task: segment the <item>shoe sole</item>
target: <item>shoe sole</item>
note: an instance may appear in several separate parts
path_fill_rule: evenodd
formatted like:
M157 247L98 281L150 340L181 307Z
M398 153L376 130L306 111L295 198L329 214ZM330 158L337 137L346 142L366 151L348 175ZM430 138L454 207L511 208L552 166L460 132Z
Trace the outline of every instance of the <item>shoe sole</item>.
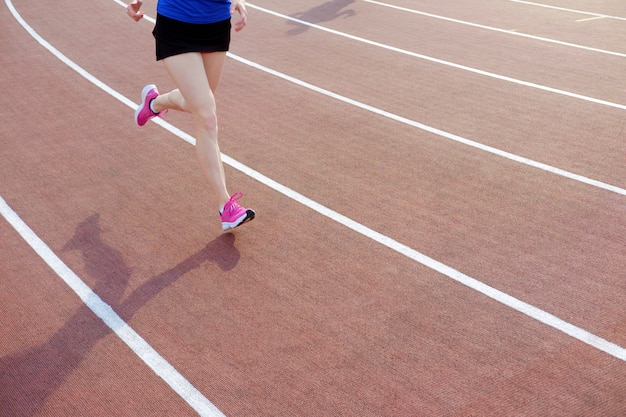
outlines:
M142 126L146 124L139 124L138 118L141 111L145 106L145 103L147 95L152 89L156 89L156 85L150 84L145 86L142 90L141 97L141 103L137 109L136 109L134 117L137 125Z
M255 213L252 209L248 209L245 214L245 215L238 219L233 222L222 222L222 227L223 231L226 231L240 226L254 219L255 217Z

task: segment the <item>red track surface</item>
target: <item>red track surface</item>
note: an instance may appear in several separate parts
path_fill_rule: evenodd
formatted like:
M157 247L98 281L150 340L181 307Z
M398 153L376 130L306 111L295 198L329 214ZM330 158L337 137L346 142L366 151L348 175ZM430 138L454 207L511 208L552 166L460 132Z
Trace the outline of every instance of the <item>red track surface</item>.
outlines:
M423 1L394 0L394 4L429 14L417 14L363 1L258 0L249 5L250 25L234 37L217 98L223 154L265 176L256 178L227 165L228 188L245 192L244 203L258 211L257 219L232 233L222 234L211 195L197 167L192 146L153 122L139 129L132 120L133 109L78 74L35 40L12 15L7 2L0 5L0 91L0 195L23 222L85 283L212 404L228 416L626 416L626 155L626 21L580 13L505 0ZM0 415L171 416L196 415L196 411L81 300L6 220L0 221ZM102 83L135 103L144 84L154 81L162 91L174 87L154 57L150 21L134 24L114 0L34 2L11 0L17 12L39 36ZM624 0L544 0L553 5L626 18ZM392 118L316 92L240 62L239 57L396 116ZM359 224L353 230L294 199L291 190ZM467 284L472 278L499 292L487 296L447 276L439 266L454 268L448 274ZM455 141L461 137L528 160L516 161ZM166 121L188 133L193 131L188 116L170 112ZM466 25L460 20L565 42L569 45ZM569 325L609 347L605 348L563 332ZM269 13L258 7L338 31L334 34ZM564 171L553 173L526 164L529 159ZM266 177L290 189L286 194L268 186ZM374 230L387 240L388 247L367 236ZM512 309L505 294L528 304ZM154 17L155 1L145 1L145 13ZM439 130L420 129L413 121Z

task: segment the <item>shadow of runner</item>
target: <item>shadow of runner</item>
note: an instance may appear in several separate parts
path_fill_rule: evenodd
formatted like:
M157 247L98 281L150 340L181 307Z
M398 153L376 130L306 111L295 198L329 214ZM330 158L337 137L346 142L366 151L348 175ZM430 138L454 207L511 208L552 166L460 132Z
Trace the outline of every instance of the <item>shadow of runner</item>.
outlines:
M60 387L98 341L112 332L87 306L81 306L67 322L47 341L41 345L16 355L0 358L0 412L1 416L22 417L33 416L39 412L49 396ZM235 236L231 233L222 234L199 251L172 268L148 280L129 295L125 300L120 300L131 276L131 270L125 262L121 253L108 245L102 240L98 213L79 224L73 237L69 240L62 250L82 250L86 272L96 280L93 290L127 322L134 314L154 296L187 273L207 262L214 262L224 271L232 270L237 264L240 256L234 245Z
M314 7L305 12L302 12L290 15L291 17L311 23L316 24L330 21L342 16L345 18L357 15L353 9L341 10L353 3L356 0L331 0ZM310 27L300 23L289 21L289 24L296 26L287 32L288 35L297 35L306 31Z

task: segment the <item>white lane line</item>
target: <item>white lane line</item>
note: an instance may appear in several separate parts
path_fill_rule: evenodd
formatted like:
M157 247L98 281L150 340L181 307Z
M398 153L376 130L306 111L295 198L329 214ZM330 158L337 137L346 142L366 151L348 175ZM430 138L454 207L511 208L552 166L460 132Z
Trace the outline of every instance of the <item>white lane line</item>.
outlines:
M44 261L78 296L89 309L98 317L150 368L161 378L201 416L212 417L226 417L222 413L132 328L106 303L52 251L16 213L0 195L0 212L4 218Z
M580 19L577 19L576 22L585 22L595 20L603 19L608 18L605 16L595 16L597 17L592 17Z
M561 7L539 3L522 0L509 0L513 2L524 4L541 7L570 12L581 14L606 18L610 19L621 20L626 20L626 17L621 17L608 15L597 13L584 11L573 9Z
M622 361L626 361L626 349L567 322L549 313L509 295L465 274L395 240L363 225L314 201L231 158L223 155L224 162L254 179L326 217L407 257L459 283L477 291L494 300L542 323L568 335L588 345L604 352ZM62 54L43 39L24 21L10 4L10 0L5 0L14 15L23 27L44 46L48 45L55 56ZM189 135L161 119L151 119L191 144L195 144L195 140ZM87 74L90 81L99 86L106 85L82 69L81 75ZM137 104L131 104L130 108L135 108ZM186 394L186 390L182 390L181 394ZM125 98L124 103L131 102ZM113 90L108 87L105 91ZM214 407L207 399L208 404ZM75 63L73 68L79 66ZM118 93L115 97L122 96ZM192 385L189 389L195 389Z
M254 5L251 3L246 3L247 7L258 10L277 17L304 25L339 36L380 48L453 68L499 80L519 85L544 91L610 107L626 110L626 105L595 98L564 90L554 88L497 74L467 66L420 54L374 41L331 29L295 18Z
M483 25L470 22L442 16L420 11L394 5L373 0L364 0L362 1L398 10L442 20L474 27L498 32L517 36L544 42L552 43L564 46L591 51L599 53L622 57L626 57L626 53L622 53L595 48L578 44L570 43L553 39L536 36L520 32L514 29L513 30L509 30ZM602 18L606 16L604 16L591 18L591 19Z

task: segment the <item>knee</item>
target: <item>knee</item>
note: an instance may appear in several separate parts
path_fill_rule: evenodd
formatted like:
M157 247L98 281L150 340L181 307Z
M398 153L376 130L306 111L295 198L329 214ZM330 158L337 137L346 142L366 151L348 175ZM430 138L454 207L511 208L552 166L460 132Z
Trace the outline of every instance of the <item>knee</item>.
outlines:
M197 127L208 132L217 132L217 117L215 109L208 109L200 110L193 115L195 119Z

